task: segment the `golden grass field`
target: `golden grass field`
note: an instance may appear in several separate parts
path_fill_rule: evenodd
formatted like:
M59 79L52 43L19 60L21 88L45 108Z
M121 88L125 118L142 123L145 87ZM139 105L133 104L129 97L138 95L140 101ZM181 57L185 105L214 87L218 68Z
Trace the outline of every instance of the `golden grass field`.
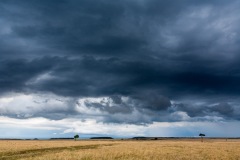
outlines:
M227 141L223 139L207 139L203 142L200 142L200 139L179 139L175 140L143 140L141 141L133 140L80 140L76 141L70 140L0 140L0 160L12 160L16 159L37 160L108 160L148 160L183 160L187 159L196 160L206 160L210 159L219 160L240 160L240 140L236 140L230 139Z

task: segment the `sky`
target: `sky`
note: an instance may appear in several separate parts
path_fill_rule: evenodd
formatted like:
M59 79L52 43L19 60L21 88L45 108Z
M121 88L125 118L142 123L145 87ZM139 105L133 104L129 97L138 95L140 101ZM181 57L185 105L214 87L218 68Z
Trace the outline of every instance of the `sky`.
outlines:
M212 137L240 137L240 40L240 1L236 0L229 1L223 0L167 0L124 0L118 1L104 0L0 0L0 138L29 138L70 137L78 133L81 138L96 136L129 137L138 136L177 137L194 137L202 133Z

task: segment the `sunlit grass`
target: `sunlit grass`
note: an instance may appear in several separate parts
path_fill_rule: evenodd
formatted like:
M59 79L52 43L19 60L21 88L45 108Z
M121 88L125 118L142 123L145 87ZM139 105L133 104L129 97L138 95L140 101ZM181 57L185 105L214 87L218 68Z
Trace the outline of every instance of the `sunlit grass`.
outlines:
M226 141L221 139L211 140L206 140L202 143L198 138L194 140L167 140L145 141L118 141L114 140L102 141L92 141L88 140L82 141L72 141L68 140L60 141L61 140L55 141L0 141L0 160L11 159L43 160L92 160L99 159L110 160L114 159L123 160L127 159L132 160L137 160L141 159L146 160L171 159L192 159L196 160L215 159L223 159L230 160L228 159L236 160L240 159L240 140L230 140Z

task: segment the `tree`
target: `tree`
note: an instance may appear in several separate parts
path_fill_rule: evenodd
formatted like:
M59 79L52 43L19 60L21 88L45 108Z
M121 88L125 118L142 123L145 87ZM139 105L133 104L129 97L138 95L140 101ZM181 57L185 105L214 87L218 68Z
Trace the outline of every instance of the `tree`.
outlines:
M79 135L77 133L74 137L75 142L76 140L77 139L79 138Z
M206 135L201 133L198 135L201 136L201 142L203 142L203 137Z

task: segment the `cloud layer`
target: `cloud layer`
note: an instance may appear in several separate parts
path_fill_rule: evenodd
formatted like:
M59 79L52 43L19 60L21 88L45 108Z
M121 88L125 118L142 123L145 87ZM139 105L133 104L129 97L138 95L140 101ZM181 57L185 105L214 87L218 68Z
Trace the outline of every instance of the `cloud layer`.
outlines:
M15 0L1 0L0 5L0 37L0 115L20 119L42 117L54 120L66 119L72 117L86 119L92 119L99 123L134 124L151 124L157 122L206 122L239 121L240 114L239 85L240 79L239 42L240 26L239 2L234 0L230 3L224 0L199 1L195 0L170 1L156 0L147 1L139 0L123 0L118 2L107 0L54 0L50 1L24 0L20 2Z

